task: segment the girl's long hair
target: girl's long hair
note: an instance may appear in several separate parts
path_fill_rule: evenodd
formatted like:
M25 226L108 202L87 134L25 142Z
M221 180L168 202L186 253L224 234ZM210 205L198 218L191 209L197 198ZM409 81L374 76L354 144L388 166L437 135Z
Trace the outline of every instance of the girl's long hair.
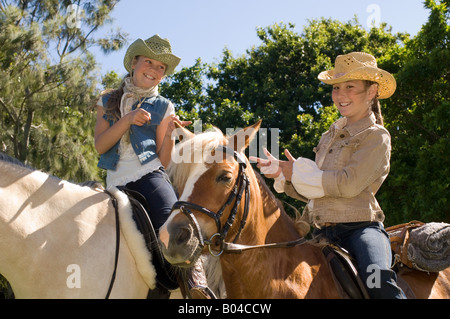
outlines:
M120 109L120 104L123 93L124 93L125 79L131 75L127 74L123 79L121 84L120 84L119 88L106 90L102 93L102 95L109 94L110 96L106 104L105 106L104 104L106 117L108 118L106 119L116 121L121 118Z
M381 107L380 103L378 99L378 92L377 95L371 102L371 110L374 114L376 118L376 123L380 125L384 126L384 122L383 117L381 111ZM365 80L364 83L367 90L371 85L375 84L379 85L376 82Z

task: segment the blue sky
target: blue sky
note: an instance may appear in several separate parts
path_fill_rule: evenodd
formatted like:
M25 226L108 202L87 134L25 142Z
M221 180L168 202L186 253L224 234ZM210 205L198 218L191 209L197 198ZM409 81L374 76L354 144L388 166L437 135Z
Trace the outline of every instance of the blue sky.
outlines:
M202 61L210 63L219 61L225 47L231 50L234 56L245 54L246 50L261 43L256 34L256 27L265 27L280 22L296 24L296 32L301 33L308 20L324 17L347 22L356 15L361 25L367 28L367 20L378 20L392 26L394 32L407 32L414 36L426 21L430 12L424 8L423 0L313 0L309 1L299 0L169 0L163 1L135 0L121 0L112 13L113 23L102 28L95 37L119 27L129 34L130 43L137 38L145 39L155 34L170 40L174 53L183 59L177 69L194 64L196 59L200 57ZM122 60L127 46L120 51L106 55L97 50L93 50L99 65L101 74L114 70L121 76L125 74Z

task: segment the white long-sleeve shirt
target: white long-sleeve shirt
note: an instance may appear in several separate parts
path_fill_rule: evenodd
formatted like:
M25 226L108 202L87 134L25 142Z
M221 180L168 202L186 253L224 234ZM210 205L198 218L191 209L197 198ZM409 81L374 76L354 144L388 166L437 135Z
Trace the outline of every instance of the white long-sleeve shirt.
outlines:
M293 169L291 183L299 194L310 200L308 206L312 208L314 199L323 197L325 195L322 183L322 179L323 171L320 170L314 161L306 158L299 157L293 164ZM285 185L285 177L282 172L276 179L275 177L274 189L279 193L283 193Z

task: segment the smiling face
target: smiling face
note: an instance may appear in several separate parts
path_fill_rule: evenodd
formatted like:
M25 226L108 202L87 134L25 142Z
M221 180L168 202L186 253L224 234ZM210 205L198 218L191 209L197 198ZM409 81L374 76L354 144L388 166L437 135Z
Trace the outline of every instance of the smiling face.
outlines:
M136 86L144 88L150 88L155 86L159 84L163 78L167 67L165 64L157 60L151 59L147 57L143 56L139 56L134 58L132 63L133 75L133 81Z
M364 81L360 80L354 80L336 84L333 85L332 98L341 115L347 118L347 123L353 123L367 116L368 116L371 102L376 96L377 92L377 85L373 84L367 87Z

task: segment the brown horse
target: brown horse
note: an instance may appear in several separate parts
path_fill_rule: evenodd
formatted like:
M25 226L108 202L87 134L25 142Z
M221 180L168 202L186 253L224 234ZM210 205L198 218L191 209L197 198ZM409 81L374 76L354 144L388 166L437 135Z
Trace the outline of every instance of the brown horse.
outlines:
M222 274L228 298L338 298L342 297L335 283L327 261L319 247L311 244L299 236L291 219L263 181L261 177L255 173L243 153L259 129L260 122L226 138L219 130L194 135L186 130L180 128L183 139L175 149L173 160L168 170L180 195L180 201L175 206L171 215L160 231L160 239L164 254L168 261L175 265L186 267L192 266L200 254L210 253L220 259ZM449 268L438 274L430 274L413 271L401 274L402 281L407 282L418 298L448 298L450 294L449 279Z

